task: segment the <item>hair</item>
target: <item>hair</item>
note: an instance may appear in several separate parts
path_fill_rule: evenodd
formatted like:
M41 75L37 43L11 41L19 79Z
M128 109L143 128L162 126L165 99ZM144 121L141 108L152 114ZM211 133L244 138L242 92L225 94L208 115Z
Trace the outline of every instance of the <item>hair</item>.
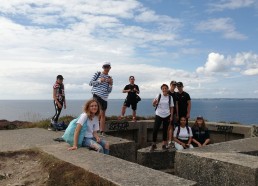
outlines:
M167 87L167 90L169 88L167 84L162 84L161 86L161 90L164 86Z
M202 122L203 121L201 125L201 127L202 129L206 129L207 128L205 122L204 118L202 118ZM199 126L197 122L197 119L196 119L194 124L193 127L195 128L199 128Z
M97 100L93 99L89 99L91 100L88 100L85 104L83 108L83 112L85 112L89 118L90 119L92 120L95 115L96 116L99 116L100 112L100 106ZM91 113L90 110L90 104L94 102L96 102L98 106L98 109L94 116Z
M133 78L134 80L134 76L129 76L129 79Z

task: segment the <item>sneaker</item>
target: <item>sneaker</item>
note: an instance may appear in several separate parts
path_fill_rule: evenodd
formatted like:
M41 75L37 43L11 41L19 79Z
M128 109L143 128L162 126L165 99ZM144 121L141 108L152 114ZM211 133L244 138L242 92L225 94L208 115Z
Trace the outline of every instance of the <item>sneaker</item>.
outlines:
M124 118L124 116L120 115L122 116L118 116L118 120L123 120Z
M156 148L157 150L157 148L156 144L152 144L151 149L150 147L150 152L153 152Z
M134 118L133 116L132 121L135 122L137 121L135 116Z
M167 144L167 148L174 148L174 142L173 141L169 141L168 146Z
M49 127L48 125L48 130L51 131L56 131L56 130L52 125L52 123Z
M106 133L105 135L104 131L100 131L100 134L98 134L102 137L106 137Z

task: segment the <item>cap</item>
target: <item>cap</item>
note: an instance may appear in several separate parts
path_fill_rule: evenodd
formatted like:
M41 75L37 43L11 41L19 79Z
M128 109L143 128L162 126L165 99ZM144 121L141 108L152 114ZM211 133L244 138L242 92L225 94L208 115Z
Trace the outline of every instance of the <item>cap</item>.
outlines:
M107 66L111 66L111 63L109 62L104 62L102 66L102 67Z
M172 80L170 83L170 85L176 85L178 83L176 81Z
M177 82L177 86L183 86L183 83L181 82Z
M203 116L199 115L199 117L198 115L196 119L198 120L199 119L203 119Z
M62 79L64 79L62 75L58 75L57 78L58 79L64 80Z

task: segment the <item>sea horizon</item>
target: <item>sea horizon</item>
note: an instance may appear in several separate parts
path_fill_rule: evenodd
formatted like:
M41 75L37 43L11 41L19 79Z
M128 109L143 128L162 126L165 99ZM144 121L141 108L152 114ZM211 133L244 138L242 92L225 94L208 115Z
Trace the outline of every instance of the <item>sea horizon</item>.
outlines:
M258 124L258 118L256 113L258 112L258 98L192 98L192 106L190 119L194 119L201 114L207 121L218 122L239 123L248 125L253 124ZM55 111L54 109L53 100L47 99L14 99L12 100L0 100L0 119L5 119L11 121L17 120L24 121L39 121L43 119L49 119L53 116ZM67 109L62 110L61 116L68 115L76 117L82 112L82 108L87 99L83 100L79 99L67 99ZM152 105L152 98L142 98L142 100L138 103L137 114L139 116L147 117L156 115L154 109ZM124 99L108 99L108 108L106 114L108 116L119 116ZM131 115L131 110L129 107L126 112L126 115Z

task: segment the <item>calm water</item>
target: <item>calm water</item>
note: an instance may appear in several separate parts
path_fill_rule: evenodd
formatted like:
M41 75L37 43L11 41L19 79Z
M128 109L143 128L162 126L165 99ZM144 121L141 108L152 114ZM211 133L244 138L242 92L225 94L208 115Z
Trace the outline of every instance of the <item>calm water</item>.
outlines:
M193 99L192 102L191 118L194 118L199 115L203 115L208 121L215 121L238 122L244 124L258 124L258 99ZM54 108L52 100L0 100L0 119L6 119L12 121L16 120L33 121L37 121L42 119L51 118L54 113ZM71 115L76 116L81 113L84 102L83 100L67 100L67 109L62 111L61 116L66 115ZM152 106L152 99L143 99L138 105L137 114L143 116L154 116L154 109ZM121 107L123 100L120 99L114 100L109 100L109 103L107 113L108 116L117 115L117 117L120 113ZM127 109L126 115L131 115L131 110Z

